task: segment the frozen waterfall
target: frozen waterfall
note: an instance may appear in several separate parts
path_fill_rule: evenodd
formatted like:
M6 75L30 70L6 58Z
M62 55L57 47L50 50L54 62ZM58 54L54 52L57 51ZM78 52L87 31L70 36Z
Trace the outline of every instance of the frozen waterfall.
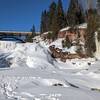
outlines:
M99 33L95 32L95 38L96 48L95 57L99 59L100 59L100 41L98 41L98 34Z
M13 50L16 46L16 42L10 41L0 41L0 49L3 50L5 49L9 50Z

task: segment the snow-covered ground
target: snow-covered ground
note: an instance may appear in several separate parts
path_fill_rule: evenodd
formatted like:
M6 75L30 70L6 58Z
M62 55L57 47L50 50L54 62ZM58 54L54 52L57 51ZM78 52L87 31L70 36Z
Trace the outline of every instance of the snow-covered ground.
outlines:
M10 50L5 50L1 48L0 51L0 100L100 100L100 61L95 59L96 58L81 59L77 59L69 60L65 63L62 62L57 59L52 58L48 49L48 46L44 45L43 41L40 43L34 43L16 44L16 48L15 46L14 49Z

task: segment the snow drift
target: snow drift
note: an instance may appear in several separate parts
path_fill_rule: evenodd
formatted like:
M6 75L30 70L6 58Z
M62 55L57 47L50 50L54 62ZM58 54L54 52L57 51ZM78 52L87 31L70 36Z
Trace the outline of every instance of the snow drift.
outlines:
M51 66L52 68L53 64L53 58L51 58L51 56L48 50L42 46L42 45L38 43L39 44L33 43L34 44L28 43L26 44L18 44L17 46L13 51L11 55L7 57L7 60L10 60L11 66L12 67L21 67L20 64L24 64L24 66L26 65L27 67L34 68L40 67L41 68L47 68L49 65L49 67Z

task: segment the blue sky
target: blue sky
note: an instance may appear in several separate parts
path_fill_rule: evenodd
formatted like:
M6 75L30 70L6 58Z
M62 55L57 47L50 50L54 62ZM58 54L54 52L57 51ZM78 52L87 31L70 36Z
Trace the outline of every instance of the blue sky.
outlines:
M36 31L39 31L40 25L40 18L42 10L47 9L48 9L48 8L50 4L50 2L54 1L57 2L57 0L0 0L0 30L18 31L30 31L31 28L34 22L36 29ZM67 9L69 2L69 0L62 0L64 7L64 9Z

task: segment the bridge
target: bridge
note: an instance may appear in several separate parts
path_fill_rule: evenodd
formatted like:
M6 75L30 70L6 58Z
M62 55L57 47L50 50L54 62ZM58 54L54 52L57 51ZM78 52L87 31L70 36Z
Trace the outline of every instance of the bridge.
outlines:
M14 39L15 40L24 42L26 39L26 37L31 35L33 33L31 32L23 32L9 31L0 31L0 39L1 41L4 40L10 41ZM11 40L11 38L12 38L12 39Z
M4 49L8 50L12 50L15 49L18 43L25 43L27 36L31 35L33 33L31 32L21 32L7 31L0 31L0 50L6 50Z

